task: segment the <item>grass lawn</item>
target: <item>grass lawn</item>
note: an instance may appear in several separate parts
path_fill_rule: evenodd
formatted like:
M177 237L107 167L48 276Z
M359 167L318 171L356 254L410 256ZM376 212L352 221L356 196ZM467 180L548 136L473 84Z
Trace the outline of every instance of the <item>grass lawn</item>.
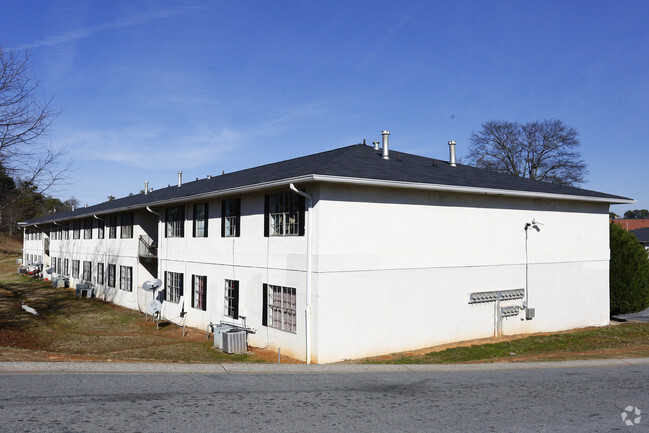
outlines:
M564 360L618 358L649 357L649 323L634 323L628 322L603 327L578 330L558 333L509 338L505 341L491 342L481 342L438 350L418 351L414 353L404 353L367 359L362 362L369 363L441 364L452 363L538 361L555 361Z
M38 360L139 361L210 363L231 362L265 362L264 357L253 354L234 355L226 354L212 348L212 340L207 340L205 333L188 327L188 336L182 337L182 328L161 320L159 332L154 322L145 320L144 314L96 299L76 299L73 289L53 288L48 282L32 280L23 275L17 275L16 255L5 256L0 259L0 361ZM37 311L38 315L33 315L22 308L23 303Z

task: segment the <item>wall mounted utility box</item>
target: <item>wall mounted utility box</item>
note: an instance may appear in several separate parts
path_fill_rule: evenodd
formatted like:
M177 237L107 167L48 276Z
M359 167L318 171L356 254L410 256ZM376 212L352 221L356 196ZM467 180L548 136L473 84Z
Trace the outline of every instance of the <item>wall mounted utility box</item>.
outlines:
M526 311L526 320L530 320L534 318L535 316L535 308L527 308Z

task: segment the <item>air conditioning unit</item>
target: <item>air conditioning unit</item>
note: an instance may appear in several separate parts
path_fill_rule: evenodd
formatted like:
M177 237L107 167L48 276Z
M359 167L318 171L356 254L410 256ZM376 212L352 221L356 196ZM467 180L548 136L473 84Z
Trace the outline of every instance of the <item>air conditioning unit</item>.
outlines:
M233 329L232 327L223 325L213 327L214 343L214 347L218 349L223 350L225 337L225 334Z
M234 354L243 353L247 351L247 332L243 331L230 331L223 333L223 345L221 349L226 353Z

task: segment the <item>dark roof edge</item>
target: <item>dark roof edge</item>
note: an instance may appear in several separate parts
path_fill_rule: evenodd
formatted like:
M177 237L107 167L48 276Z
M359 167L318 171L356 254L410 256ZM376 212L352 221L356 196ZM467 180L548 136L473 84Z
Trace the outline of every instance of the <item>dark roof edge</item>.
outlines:
M615 196L605 196L599 197L513 190L437 184L420 183L336 176L312 174L237 187L162 200L114 208L97 212L82 212L85 208L77 209L79 215L69 215L63 218L51 218L34 222L21 222L22 227L93 216L166 205L241 193L252 192L302 182L322 182L352 184L371 186L424 190L500 196L508 196L524 198L535 198L592 202L615 204L634 204L636 200Z

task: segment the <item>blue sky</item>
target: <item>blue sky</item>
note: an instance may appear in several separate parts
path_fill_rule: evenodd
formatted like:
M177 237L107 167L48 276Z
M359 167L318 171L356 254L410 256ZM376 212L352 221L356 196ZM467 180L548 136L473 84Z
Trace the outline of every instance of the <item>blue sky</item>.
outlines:
M637 199L637 204L612 207L617 214L633 208L649 208L648 168L649 150L649 2L643 1L347 1L38 1L7 1L0 16L0 43L4 49L30 49L34 74L46 92L56 94L55 105L62 112L50 134L53 145L66 147L73 166L70 182L52 193L63 200L71 196L88 205L140 191L146 179L154 189L176 183L179 169L186 180L227 172L361 142L379 140L382 128L391 130L391 148L447 160L447 141L455 138L460 158L468 146L470 135L488 120L528 121L559 118L580 132L581 152L591 171L583 187Z

